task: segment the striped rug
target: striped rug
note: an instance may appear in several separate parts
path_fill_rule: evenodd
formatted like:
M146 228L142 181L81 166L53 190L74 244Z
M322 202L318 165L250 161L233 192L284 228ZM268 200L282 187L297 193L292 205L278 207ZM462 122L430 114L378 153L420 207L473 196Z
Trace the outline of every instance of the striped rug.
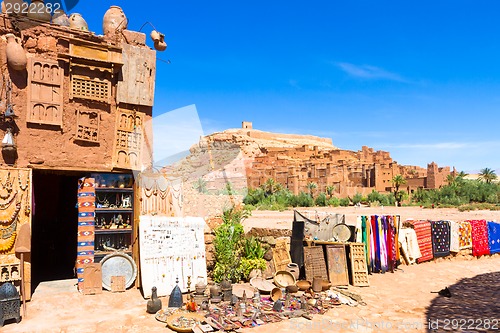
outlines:
M79 180L78 197L78 223L77 246L77 252L76 267L78 282L78 287L81 291L83 287L83 277L84 267L86 264L94 262L94 230L95 208L95 182L93 178L83 178Z

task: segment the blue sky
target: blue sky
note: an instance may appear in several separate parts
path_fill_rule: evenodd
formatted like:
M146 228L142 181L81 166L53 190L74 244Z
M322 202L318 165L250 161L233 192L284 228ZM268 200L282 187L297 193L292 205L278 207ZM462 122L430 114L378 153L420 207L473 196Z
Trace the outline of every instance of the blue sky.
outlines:
M167 36L168 49L158 54L156 90L154 111L156 115L194 104L199 115L205 134L230 128L240 127L242 120L253 121L254 128L267 131L318 135L332 138L334 145L343 149L358 150L364 145L389 152L398 163L425 166L433 160L440 165L456 166L458 170L473 171L488 167L500 170L500 21L498 17L500 2L496 1L354 1L189 1L99 1L81 0L72 11L82 13L93 32L102 33L102 16L110 5L120 5L129 19L129 29L138 30L147 20ZM149 34L151 28L147 26L142 30Z

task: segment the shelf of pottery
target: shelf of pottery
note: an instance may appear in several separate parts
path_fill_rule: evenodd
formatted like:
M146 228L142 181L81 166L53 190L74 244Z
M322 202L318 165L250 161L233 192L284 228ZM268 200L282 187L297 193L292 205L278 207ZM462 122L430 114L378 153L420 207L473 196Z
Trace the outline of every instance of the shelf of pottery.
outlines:
M118 251L131 253L132 236L133 228L133 179L132 175L126 174L92 174L92 178L96 181L95 193L96 197L95 220L95 240L94 242L96 263L106 255Z

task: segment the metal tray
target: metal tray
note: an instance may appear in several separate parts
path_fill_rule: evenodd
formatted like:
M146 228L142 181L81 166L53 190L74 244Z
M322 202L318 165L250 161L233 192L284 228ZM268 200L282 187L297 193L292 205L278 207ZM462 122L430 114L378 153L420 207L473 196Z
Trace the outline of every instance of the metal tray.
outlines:
M120 252L115 252L117 253L112 253L106 256L100 261L102 268L102 286L107 290L111 291L111 276L125 276L125 288L129 288L134 282L136 278L137 274L137 267L132 257L124 253Z

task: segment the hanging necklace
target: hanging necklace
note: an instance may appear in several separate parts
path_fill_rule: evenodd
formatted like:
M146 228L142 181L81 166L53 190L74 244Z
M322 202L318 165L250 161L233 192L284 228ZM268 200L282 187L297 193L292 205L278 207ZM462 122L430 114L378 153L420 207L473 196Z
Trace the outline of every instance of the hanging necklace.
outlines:
M29 194L27 193L25 200L25 207L24 212L26 216L29 216L31 211L30 210Z
M17 195L18 191L14 192L12 196L5 202L4 203L0 203L0 210L4 210L8 208L12 203Z
M14 212L11 217L7 220L0 220L0 224L4 224L3 225L7 224L11 225L15 220L17 217L21 208L21 203L19 202L16 203L16 208Z
M24 191L28 188L30 180L29 173L27 176L26 181L24 186L22 183L21 174L21 170L19 170L18 173L18 180L19 188L23 191Z

